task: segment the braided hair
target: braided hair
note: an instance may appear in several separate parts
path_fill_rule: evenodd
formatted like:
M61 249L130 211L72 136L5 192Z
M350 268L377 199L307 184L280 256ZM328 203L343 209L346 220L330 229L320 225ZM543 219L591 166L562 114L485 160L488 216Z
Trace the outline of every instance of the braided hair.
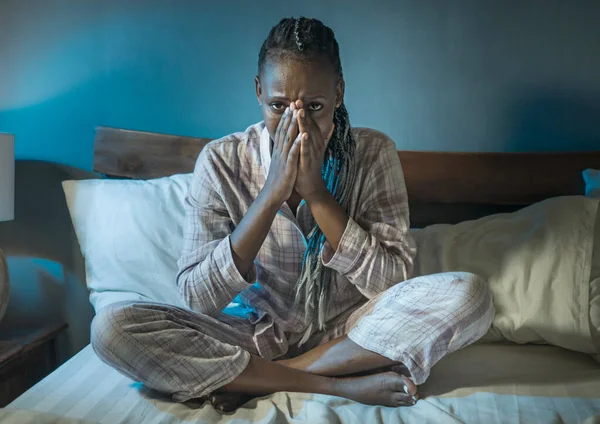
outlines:
M339 80L343 78L339 47L332 30L320 21L303 17L298 19L290 18L283 19L272 29L260 49L258 63L259 75L262 71L267 58L275 58L286 55L306 60L325 58L332 64ZM331 269L323 266L320 256L326 237L316 223L307 237L307 246L303 258L301 275L296 283L296 306L304 302L306 322L305 334L299 343L301 345L307 341L316 325L319 330L325 329L326 311L329 302L330 290L334 275ZM348 113L343 103L334 112L334 131L326 149L322 169L322 176L327 188L342 207L347 211L349 200L355 177L355 141L352 135Z

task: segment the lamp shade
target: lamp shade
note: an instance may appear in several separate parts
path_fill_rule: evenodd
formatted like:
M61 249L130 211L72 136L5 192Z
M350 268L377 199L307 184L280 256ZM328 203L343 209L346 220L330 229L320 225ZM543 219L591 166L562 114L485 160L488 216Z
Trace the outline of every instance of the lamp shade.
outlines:
M0 133L0 221L8 221L14 219L14 178L15 174L14 167L14 136L9 134Z

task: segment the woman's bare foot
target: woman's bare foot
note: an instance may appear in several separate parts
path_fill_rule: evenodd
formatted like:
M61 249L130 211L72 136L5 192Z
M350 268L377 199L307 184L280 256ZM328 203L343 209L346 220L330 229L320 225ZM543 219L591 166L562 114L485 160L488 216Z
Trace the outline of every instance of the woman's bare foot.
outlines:
M359 377L343 378L337 379L338 385L339 396L347 398L368 405L376 405L397 407L398 406L411 406L415 404L418 399L417 389L415 384L409 378L390 371L382 373Z
M343 397L365 404L397 407L414 405L418 399L416 386L409 378L391 371L359 377L336 378L336 395ZM232 412L250 400L255 396L231 392L217 392L208 396L209 401L215 409L221 412Z
M212 394L208 396L208 400L212 405L215 409L221 412L232 412L254 398L254 396L252 396L240 393L226 392L218 392Z

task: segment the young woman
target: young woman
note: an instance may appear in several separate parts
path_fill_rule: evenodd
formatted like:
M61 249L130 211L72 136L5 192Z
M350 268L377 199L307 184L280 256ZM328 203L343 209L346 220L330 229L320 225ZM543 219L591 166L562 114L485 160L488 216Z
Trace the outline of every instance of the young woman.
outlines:
M395 406L414 404L418 400L417 385L425 381L433 365L445 355L476 341L487 332L494 315L490 292L485 281L472 274L453 272L410 279L416 247L409 233L409 212L403 174L394 143L379 131L351 128L343 100L345 86L337 43L332 30L316 19L284 19L270 31L259 53L256 95L265 121L206 145L198 159L187 199L185 240L177 282L190 310L149 302L121 302L100 310L92 325L92 344L100 358L128 376L181 401L207 396L216 408L225 411L234 409L249 397L281 391L307 392L337 395L368 404ZM241 307L227 308L234 299Z

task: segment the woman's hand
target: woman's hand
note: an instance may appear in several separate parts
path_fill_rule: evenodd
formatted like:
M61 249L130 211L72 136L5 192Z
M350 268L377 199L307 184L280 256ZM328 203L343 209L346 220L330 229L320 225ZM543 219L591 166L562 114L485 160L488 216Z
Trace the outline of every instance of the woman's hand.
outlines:
M334 128L333 123L329 135L324 139L321 132L312 117L308 116L300 101L297 102L300 146L300 155L298 171L295 185L295 189L298 193L306 202L310 202L312 198L327 192L326 185L322 177L322 168L326 147L329 139L333 133Z
M264 188L272 200L280 207L291 195L298 175L298 170L300 147L300 138L298 132L298 110L294 102L284 112L276 131L268 176Z

